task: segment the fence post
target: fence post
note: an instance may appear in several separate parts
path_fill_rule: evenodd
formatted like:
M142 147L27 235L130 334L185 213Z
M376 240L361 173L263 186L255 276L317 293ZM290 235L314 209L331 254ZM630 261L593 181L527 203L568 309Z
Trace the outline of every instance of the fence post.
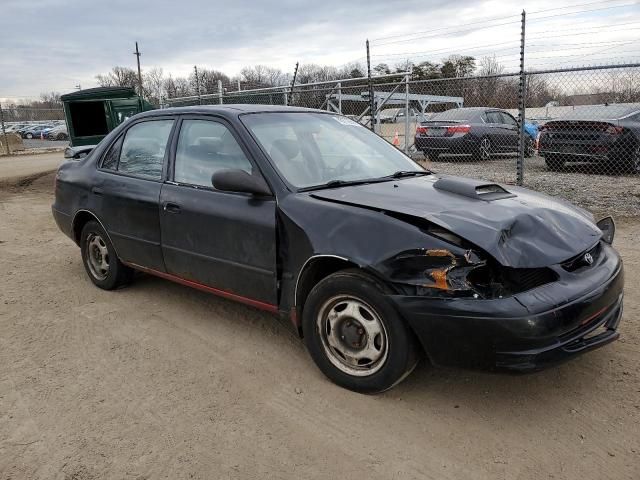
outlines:
M337 86L338 92L338 109L340 114L342 114L342 95L341 82L338 82Z
M409 97L410 93L409 82L409 73L405 77L405 97L406 95L405 102L405 136L404 147L404 151L408 156L409 150L409 131L410 127L409 116Z
M367 69L368 89L369 93L370 107L370 126L371 130L375 132L375 117L376 111L371 72L370 52L369 41L367 38L366 43L366 49Z
M516 183L519 187L523 185L524 175L525 131L524 127L525 119L526 81L525 66L525 35L526 13L523 9L521 20L520 62L519 102L518 109L519 138L518 143L518 156L516 164Z
M223 103L223 92L222 81L219 79L217 82L218 93L219 97L219 104L222 105Z
M0 125L6 147L6 154L11 156L11 152L9 144L8 136L5 129L4 116L4 115L1 103L0 104Z
M197 66L194 66L194 70L196 87L196 93L198 98L198 102L200 106L202 102L200 91L200 80L198 74Z

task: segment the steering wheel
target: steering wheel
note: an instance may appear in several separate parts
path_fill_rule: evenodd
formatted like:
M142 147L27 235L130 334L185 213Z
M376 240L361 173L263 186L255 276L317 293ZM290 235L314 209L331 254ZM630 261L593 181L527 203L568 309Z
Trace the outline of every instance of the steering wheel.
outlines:
M354 156L348 156L342 160L334 169L336 175L347 175L357 170L362 163L360 159Z

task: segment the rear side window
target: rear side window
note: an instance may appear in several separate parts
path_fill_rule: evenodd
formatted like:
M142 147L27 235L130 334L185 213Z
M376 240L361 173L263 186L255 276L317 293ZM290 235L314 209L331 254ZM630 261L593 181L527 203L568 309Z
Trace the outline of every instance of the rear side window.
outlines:
M108 152L103 159L101 167L105 169L113 170L117 170L118 161L123 141L123 137L120 137L111 147Z
M120 172L156 180L160 180L162 176L162 169L168 141L174 121L170 120L155 120L136 124L128 130L122 143L117 170Z
M503 123L503 121L500 112L487 112L486 115L488 123L495 123L499 124Z
M211 187L211 177L217 171L223 169L240 169L252 174L252 166L234 137L226 126L218 122L207 120L184 120L181 127L175 159L174 180L178 182L193 185Z

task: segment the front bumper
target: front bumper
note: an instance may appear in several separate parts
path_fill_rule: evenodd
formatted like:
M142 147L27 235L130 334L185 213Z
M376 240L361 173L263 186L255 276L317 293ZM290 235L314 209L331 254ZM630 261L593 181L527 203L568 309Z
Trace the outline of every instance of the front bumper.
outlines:
M392 295L391 299L421 341L432 364L482 369L523 372L534 371L562 362L616 340L619 335L616 330L623 311L624 270L620 258L611 247L607 246L592 271L563 275L558 281L512 296L498 299L438 298Z

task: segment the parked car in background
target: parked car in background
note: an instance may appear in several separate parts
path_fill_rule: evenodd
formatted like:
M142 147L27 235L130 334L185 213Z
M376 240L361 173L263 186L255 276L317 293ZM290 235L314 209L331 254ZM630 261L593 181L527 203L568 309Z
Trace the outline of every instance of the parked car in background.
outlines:
M534 123L529 121L525 121L524 128L525 133L535 142L537 140L539 132L539 128L537 124Z
M58 125L53 128L47 132L47 138L50 140L66 140L69 138L68 131L66 125L62 124L63 125Z
M85 158L63 163L56 175L53 215L59 228L77 243L88 278L99 288L113 290L133 280L134 269L257 307L290 319L319 368L338 385L360 392L373 393L390 389L409 374L423 355L435 364L522 372L542 369L614 341L622 311L624 275L622 261L613 247L614 225L610 216L596 223L591 214L568 203L526 189L430 172L374 133L347 118L327 111L264 105L235 105L173 108L140 113L117 127ZM235 348L249 348L240 340Z
M380 123L393 123L404 122L405 116L405 108L390 108L382 110L379 114Z
M640 173L640 104L634 104L620 104L598 105L575 110L572 114L546 122L542 128L539 141L539 154L545 158L546 164L550 170L562 170L567 164L578 162L601 163L614 173L623 172Z
M48 131L52 129L54 125L46 124L40 124L20 130L20 133L23 139L33 139L46 138Z
M424 153L431 161L437 161L441 155L460 154L471 156L475 160L489 160L493 154L510 153L517 153L519 146L519 136L518 121L507 112L499 109L481 107L466 107L448 110L434 115L428 120L420 122L416 129L415 142L416 148ZM527 135L525 147L525 155L530 157L533 153L534 140Z

